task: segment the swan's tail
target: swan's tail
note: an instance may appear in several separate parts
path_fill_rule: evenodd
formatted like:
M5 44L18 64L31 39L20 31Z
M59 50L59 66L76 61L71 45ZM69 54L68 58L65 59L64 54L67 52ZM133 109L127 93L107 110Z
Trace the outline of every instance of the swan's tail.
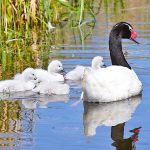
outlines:
M71 107L76 107L79 103L83 101L83 92L82 92L79 100L75 102L72 104L71 103Z

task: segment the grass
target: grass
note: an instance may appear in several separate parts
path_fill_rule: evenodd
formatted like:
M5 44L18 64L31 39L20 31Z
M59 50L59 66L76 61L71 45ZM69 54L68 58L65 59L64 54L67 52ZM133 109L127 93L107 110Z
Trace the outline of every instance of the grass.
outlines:
M57 38L57 32L55 36L52 29L48 29L48 23L58 28L62 28L67 25L67 26L76 27L82 24L86 19L91 18L91 14L92 10L90 5L87 3L91 0L80 0L68 2L64 2L57 0L27 0L29 1L21 0L2 0L0 3L0 16L2 16L0 19L0 50L1 78L5 79L11 77L15 72L22 71L24 68L29 66L34 67L41 67L38 61L42 59L42 67L47 65L48 61L48 57L50 53L50 49L51 45L55 45ZM88 17L84 18L84 14L88 14ZM39 48L42 44L41 49ZM86 5L83 3L86 2ZM45 43L42 42L45 41Z
M82 45L84 45L84 42L87 37L92 34L92 30L94 26L96 21L95 17L103 7L106 7L106 11L108 9L109 5L112 1L108 0L69 0L66 2L59 0L2 0L0 3L0 59L0 75L1 79L10 78L17 72L21 71L27 67L41 67L45 68L47 66L49 57L51 53L51 47L56 45L60 45L65 37L59 32L67 32L63 31L65 27L74 30L73 28L79 28L80 37ZM123 1L113 0L114 6L117 7L124 7ZM52 26L56 27L56 29L51 29ZM66 36L66 33L63 34ZM68 35L70 31L69 30Z

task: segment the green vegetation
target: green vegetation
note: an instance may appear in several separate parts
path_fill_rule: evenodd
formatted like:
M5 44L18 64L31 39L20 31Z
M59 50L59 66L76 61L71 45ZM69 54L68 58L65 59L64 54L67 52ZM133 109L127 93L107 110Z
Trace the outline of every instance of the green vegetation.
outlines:
M60 31L51 28L52 25L60 29L64 27L64 26L75 27L82 24L84 21L88 22L88 19L93 18L94 13L92 9L92 4L93 2L81 0L72 2L65 2L53 0L2 0L0 3L0 16L2 16L0 19L0 62L1 66L0 67L1 73L2 78L9 78L15 73L21 71L26 67L32 66L33 67L41 67L42 62L42 67L47 65L48 61L48 58L52 45L61 44L60 40L61 40L62 36L60 36Z
M102 8L108 13L108 8L112 1L110 0L2 0L0 3L0 59L0 78L3 79L12 77L16 72L20 72L25 68L30 66L33 67L46 67L48 62L50 52L52 51L52 47L58 47L64 44L65 39L69 39L71 34L75 32L80 33L80 39L83 45L86 37L92 34L92 30L95 24L96 19L95 18ZM123 0L119 1L117 0L113 0L114 7L119 7L124 8ZM65 34L68 33L68 35Z

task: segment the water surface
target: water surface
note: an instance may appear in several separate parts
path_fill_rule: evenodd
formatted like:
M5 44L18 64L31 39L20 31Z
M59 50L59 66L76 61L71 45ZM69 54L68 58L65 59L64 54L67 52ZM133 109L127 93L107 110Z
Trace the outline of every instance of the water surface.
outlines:
M81 92L81 88L79 84L73 83L69 83L71 87L71 91L69 96L46 96L34 94L30 92L7 94L1 94L0 109L0 143L1 149L32 150L51 149L58 150L62 149L69 150L84 150L97 149L112 150L110 149L127 150L133 149L142 150L150 150L150 121L149 117L150 111L150 48L150 23L149 19L150 5L150 1L135 1L127 0L125 7L114 7L113 4L108 7L103 7L98 12L96 16L96 22L94 28L85 25L80 28L73 28L63 27L62 29L57 28L52 31L63 37L51 48L51 53L49 56L49 61L55 58L61 60L66 71L73 69L77 65L81 64L86 66L90 65L93 57L99 55L104 57L104 61L107 66L111 65L108 47L108 37L110 30L115 23L121 21L126 21L131 23L138 34L138 41L142 44L138 45L128 40L123 40L123 47L126 58L129 63L138 75L143 84L143 89L142 96L135 97L128 100L105 104L98 104L80 103L76 106L72 106L75 102L79 100ZM44 47L44 41L39 47ZM140 129L134 129L140 127Z

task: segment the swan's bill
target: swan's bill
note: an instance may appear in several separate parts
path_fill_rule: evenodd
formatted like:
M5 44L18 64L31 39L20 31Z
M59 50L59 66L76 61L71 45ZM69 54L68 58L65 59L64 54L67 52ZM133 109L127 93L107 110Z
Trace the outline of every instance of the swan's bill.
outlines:
M141 44L139 42L132 38L129 39L138 44Z
M135 42L135 43L140 44L140 43L136 41L137 35L137 33L133 30L131 30L131 35L130 39Z

